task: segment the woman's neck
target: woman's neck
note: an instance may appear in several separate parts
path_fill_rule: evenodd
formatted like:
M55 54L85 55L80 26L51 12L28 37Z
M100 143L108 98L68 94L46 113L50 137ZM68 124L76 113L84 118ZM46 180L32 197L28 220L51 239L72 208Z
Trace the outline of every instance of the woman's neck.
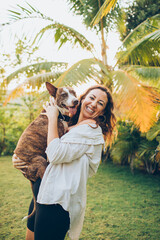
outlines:
M88 120L91 121L95 121L92 119L86 118L80 113L77 123L77 124L81 124L80 123Z
M92 119L83 119L85 120L78 121L77 124L73 125L69 127L68 126L68 131L73 128L80 125L87 124L96 124L96 121Z
M79 125L85 123L95 123L97 122L93 119L90 119L86 118L88 119L78 119L78 121L76 125Z

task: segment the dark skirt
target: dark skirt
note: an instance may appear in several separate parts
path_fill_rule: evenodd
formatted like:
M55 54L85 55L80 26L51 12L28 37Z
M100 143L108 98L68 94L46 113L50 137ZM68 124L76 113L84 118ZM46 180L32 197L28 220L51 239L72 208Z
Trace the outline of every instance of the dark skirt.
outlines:
M35 236L35 240L64 240L65 236L69 229L70 223L69 213L63 209L61 205L57 204L50 205L38 204L38 202L36 206L35 225L35 230L34 228Z

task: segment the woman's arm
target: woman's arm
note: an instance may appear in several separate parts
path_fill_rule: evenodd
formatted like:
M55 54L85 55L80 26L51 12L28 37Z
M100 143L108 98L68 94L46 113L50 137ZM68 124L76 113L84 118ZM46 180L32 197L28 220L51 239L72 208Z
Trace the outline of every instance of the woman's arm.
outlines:
M56 138L49 144L46 150L46 152L49 162L53 164L68 163L80 158L81 157L84 155L86 155L90 158L91 158L94 152L94 146L92 145L76 143L65 143L61 142L61 139Z
M46 111L45 113L41 113L42 115L46 115L48 118L48 129L47 142L47 146L53 139L58 138L59 138L58 131L58 127L57 129L58 123L57 125L58 117L59 113L57 108L50 99L50 104L44 105L43 106Z
M48 131L47 142L47 146L53 139L58 138L59 138L57 126L57 117L54 116L50 118L48 122Z

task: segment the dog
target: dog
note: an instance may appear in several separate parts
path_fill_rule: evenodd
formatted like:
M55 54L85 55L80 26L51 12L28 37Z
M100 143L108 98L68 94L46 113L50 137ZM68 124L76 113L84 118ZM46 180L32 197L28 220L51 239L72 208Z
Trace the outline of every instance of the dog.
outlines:
M14 154L24 162L26 163L27 168L23 169L24 173L23 174L31 183L32 188L32 182L35 182L38 178L42 178L46 168L48 164L47 157L45 152L47 145L48 121L47 115L40 114L25 130L22 134L18 142L15 151L14 149ZM77 107L79 102L76 96L76 92L72 88L68 87L63 87L57 88L50 83L46 81L46 87L48 91L51 96L51 99L57 107L59 111L58 122L58 132L60 138L66 131L66 122L70 120L68 115L72 116L76 113ZM28 218L32 216L35 210L35 208L32 213L28 216ZM42 113L46 112L43 108ZM67 116L63 114L68 113Z

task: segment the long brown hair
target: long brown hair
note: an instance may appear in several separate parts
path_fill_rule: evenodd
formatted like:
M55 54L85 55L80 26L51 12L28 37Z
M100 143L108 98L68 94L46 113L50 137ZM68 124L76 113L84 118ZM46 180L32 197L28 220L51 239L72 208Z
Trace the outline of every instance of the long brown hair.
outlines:
M116 124L116 118L113 112L114 106L112 96L110 90L106 87L102 85L94 85L87 89L85 93L81 95L79 101L80 103L77 109L77 113L71 118L69 122L69 126L74 125L78 122L78 120L81 108L82 100L87 96L90 91L95 89L99 89L105 92L107 96L108 100L108 101L104 110L103 111L103 115L98 116L95 120L97 124L98 125L102 128L102 132L106 138L110 141L112 134L114 128Z

